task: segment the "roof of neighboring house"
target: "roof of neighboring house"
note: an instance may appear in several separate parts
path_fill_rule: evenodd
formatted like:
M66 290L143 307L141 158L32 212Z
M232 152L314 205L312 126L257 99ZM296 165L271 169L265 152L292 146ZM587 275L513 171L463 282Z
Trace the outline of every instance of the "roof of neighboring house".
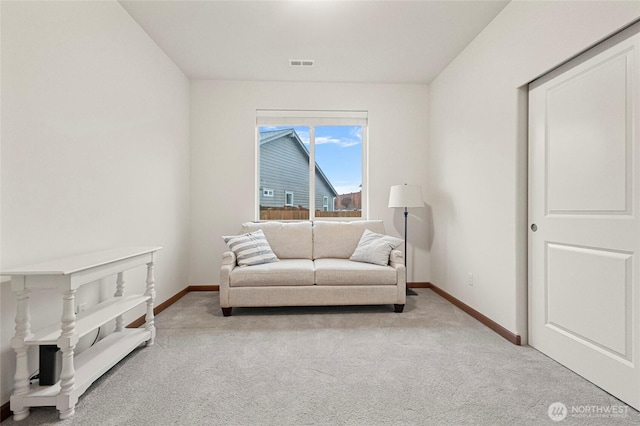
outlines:
M279 139L283 137L292 137L296 141L298 146L306 155L309 162L310 160L310 155L309 151L296 132L292 127L288 129L266 131L261 131L259 135L260 145L262 145ZM335 196L339 195L316 161L315 165L316 171L325 182L334 195Z

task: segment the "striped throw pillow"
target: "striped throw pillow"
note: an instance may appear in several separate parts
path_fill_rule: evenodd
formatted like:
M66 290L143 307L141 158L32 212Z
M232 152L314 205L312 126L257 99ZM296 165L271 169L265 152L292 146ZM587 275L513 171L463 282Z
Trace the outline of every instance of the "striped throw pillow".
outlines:
M252 232L236 236L223 236L224 240L236 256L238 266L249 266L275 262L279 260L272 250L262 230Z

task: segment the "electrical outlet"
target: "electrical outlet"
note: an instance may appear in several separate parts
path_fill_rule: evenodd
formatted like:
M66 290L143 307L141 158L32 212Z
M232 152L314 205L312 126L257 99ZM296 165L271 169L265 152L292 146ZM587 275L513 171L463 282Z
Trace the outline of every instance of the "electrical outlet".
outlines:
M472 273L468 273L467 282L467 283L469 286L473 286L474 284L474 278Z
M83 303L76 305L76 311L75 313L77 314L86 310L87 308L87 303Z

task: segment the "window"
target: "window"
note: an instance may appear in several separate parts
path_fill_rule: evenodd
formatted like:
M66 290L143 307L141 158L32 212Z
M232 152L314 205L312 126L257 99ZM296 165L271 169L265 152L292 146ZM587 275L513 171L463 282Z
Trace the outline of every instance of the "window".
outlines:
M293 192L291 192L285 191L285 206L292 206L294 205L293 196L294 195Z
M348 218L361 219L366 217L366 152L367 112L287 111L257 110L257 142L258 194L256 206L256 217L260 220L303 220L317 218Z

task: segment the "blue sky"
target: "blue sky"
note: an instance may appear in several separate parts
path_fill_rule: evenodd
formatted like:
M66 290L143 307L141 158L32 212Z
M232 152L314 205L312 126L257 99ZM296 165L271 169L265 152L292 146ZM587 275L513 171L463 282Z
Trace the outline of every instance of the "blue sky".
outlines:
M315 126L315 150L316 162L339 194L359 192L362 181L362 126ZM296 132L309 149L309 126L293 126ZM291 128L291 126L284 126L280 127L260 127L260 130L270 130Z

